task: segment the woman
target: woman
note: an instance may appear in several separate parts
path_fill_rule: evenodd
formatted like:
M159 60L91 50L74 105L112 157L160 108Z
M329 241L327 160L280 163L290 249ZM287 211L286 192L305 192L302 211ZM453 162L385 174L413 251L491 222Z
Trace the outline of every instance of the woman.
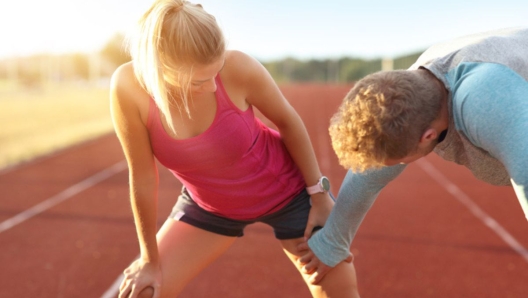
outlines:
M137 33L129 42L132 62L118 68L112 78L111 91L112 118L129 166L131 202L138 234L141 256L126 269L119 297L176 297L190 280L225 251L242 234L245 226L255 222L263 222L272 226L287 255L301 272L296 246L310 236L313 229L324 224L334 204L327 191L319 183L323 179L302 121L285 99L270 76L256 60L241 52L226 50L223 35L214 18L199 5L179 0L156 0L140 20ZM184 186L171 215L156 235L157 172L155 159L172 171ZM308 274L302 274L314 297L324 297L328 294L341 297L357 297L353 264L342 263L318 285L310 285ZM262 124L253 114L253 105L277 126L279 133ZM305 188L314 189L311 199Z

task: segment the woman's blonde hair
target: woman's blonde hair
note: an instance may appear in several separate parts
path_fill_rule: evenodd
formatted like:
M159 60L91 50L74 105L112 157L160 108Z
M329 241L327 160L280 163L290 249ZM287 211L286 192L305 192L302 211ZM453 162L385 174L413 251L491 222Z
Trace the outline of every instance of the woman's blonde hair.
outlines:
M170 111L170 106L176 104L181 114L184 109L190 118L189 101L189 90L192 71L194 65L206 65L214 62L222 56L225 51L225 41L221 30L213 16L205 11L200 4L192 4L188 1L178 0L156 0L140 19L137 25L137 30L128 37L128 49L132 58L135 74L143 88L150 94L165 117L170 128L175 132Z
M388 159L401 159L416 151L419 140L432 121L436 119L440 113L441 99L434 83L426 79L415 71L398 70L394 71L384 71L372 74L357 82L345 98L338 111L332 118L329 130L332 141L332 146L338 157L340 164L346 168L356 171L363 171L370 168L377 168L383 166L384 161Z

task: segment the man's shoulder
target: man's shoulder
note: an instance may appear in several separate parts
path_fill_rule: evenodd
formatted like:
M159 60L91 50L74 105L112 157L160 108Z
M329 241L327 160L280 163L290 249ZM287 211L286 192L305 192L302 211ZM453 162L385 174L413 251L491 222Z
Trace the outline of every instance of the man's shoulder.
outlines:
M523 78L513 70L507 66L499 63L481 62L462 62L448 72L446 76L450 84L454 97L467 99L476 96L481 99L497 97L511 89L517 80L512 80L513 77Z

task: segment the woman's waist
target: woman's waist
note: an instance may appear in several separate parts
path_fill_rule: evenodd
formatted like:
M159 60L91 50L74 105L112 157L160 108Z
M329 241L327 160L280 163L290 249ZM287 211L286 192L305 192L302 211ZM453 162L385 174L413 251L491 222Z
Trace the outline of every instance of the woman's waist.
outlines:
M182 181L184 185L194 201L203 208L215 214L233 219L246 220L273 213L279 210L298 194L305 189L306 186L303 179L298 176L288 180L288 183L276 181L269 181L265 183L248 182L243 184L239 183L231 183L227 182L215 185L201 185L190 184Z

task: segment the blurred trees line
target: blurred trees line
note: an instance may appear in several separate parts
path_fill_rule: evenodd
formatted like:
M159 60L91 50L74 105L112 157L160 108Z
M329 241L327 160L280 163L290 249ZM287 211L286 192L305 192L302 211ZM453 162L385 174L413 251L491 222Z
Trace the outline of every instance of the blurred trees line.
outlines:
M92 53L44 54L36 54L31 56L21 57L12 57L0 59L0 80L6 80L15 81L25 86L34 86L48 82L61 82L70 81L91 82L95 83L102 82L108 82L111 75L118 66L130 60L130 59L123 46L124 35L120 34L115 34L100 51Z
M368 60L357 58L344 57L337 59L325 59L321 60L313 59L307 61L291 58L287 58L279 61L265 62L263 64L278 83L301 82L347 83L353 82L358 80L369 74L382 70L401 69L405 69L411 66L416 60L422 52L420 52L392 59L374 59Z
M125 51L123 45L124 35L117 34L99 51L91 54L81 53L74 53L58 55L41 54L25 57L13 57L0 60L0 79L13 80L28 86L36 85L46 82L76 81L99 82L107 82L114 70L120 65L131 59ZM421 52L408 55L388 60L380 59L373 59L369 60L358 58L343 57L338 59L321 59L301 60L293 58L287 58L275 61L263 62L263 64L278 83L307 82L342 83L348 83L353 82L369 74L386 68L391 69L406 69L417 59Z

